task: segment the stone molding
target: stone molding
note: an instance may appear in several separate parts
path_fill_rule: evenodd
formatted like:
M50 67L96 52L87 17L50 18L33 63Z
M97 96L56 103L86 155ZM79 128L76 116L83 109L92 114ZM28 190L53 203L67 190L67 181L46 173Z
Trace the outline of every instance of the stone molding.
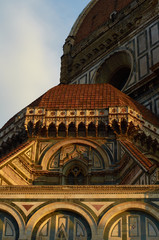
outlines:
M158 195L159 193L159 186L157 185L145 185L141 186L137 185L122 185L124 186L116 185L98 185L94 186L90 185L79 186L81 185L76 186L64 185L65 186L60 185L56 186L52 186L0 186L0 193L3 194L8 195L17 194L19 195L24 194L29 195L46 194L69 194L73 195L80 194L90 195L91 194L93 196L97 194L102 194L106 195L113 194L134 194L136 195L141 194L145 194Z

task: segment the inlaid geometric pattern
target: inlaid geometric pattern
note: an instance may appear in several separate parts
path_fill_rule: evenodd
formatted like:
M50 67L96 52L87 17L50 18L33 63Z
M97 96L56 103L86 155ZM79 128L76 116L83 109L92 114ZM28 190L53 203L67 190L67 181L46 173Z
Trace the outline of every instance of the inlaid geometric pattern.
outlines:
M146 31L142 33L137 37L138 45L137 44L138 47L138 53L139 55L146 51L147 49L147 31Z
M31 159L32 153L32 148L29 148L24 154L30 159Z
M101 214L101 212L109 206L115 202L81 202L86 205L95 213L97 217Z
M42 202L12 202L19 207L24 213L27 217L34 209L44 203Z
M48 142L41 142L39 148L39 153L41 154L46 148L49 144Z
M152 46L156 45L159 41L159 22L154 24L150 27L150 42L151 46Z
M148 54L145 54L145 55L139 58L139 78L142 78L146 76L149 72L149 65L148 58Z

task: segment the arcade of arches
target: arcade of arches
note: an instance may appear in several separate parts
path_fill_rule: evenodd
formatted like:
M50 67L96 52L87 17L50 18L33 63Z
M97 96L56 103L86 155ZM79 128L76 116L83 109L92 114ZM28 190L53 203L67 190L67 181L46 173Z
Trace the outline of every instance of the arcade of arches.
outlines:
M159 240L159 99L159 0L91 0L88 5L79 16L65 42L61 59L61 69L60 84L52 88L15 115L0 129L0 240ZM76 5L76 0L71 2Z
M103 186L103 195L101 199L97 201L96 196L99 192L101 195L102 191L97 187L92 187L89 191L84 187L77 187L71 186L66 188L57 187L59 188L52 187L52 191L54 188L54 194L50 194L47 187L36 187L36 193L29 188L24 187L18 188L21 192L21 200L19 197L14 188L10 188L10 195L14 197L9 207L6 203L0 205L0 238L7 240L62 240L94 240L98 239L111 240L128 240L132 239L137 240L159 240L159 214L155 199L158 194L154 186L153 190L153 194L150 195L154 206L153 207L148 203L143 203L144 195L148 193L148 188L145 187L138 189L134 197L135 186L127 189L127 194L125 194L121 187L117 189L121 192L117 195L116 193L114 198L113 196L116 191L115 187L107 188L107 195L105 190ZM33 202L31 198L36 199L36 194L44 194L43 198ZM91 197L91 202L89 199L92 195L92 191L96 193L94 197ZM1 193L1 197L6 198L7 194ZM134 200L140 197L137 204ZM65 188L65 196L62 194ZM83 195L86 199L81 199ZM25 195L25 200L24 202L23 195ZM124 201L126 197L128 201ZM58 198L58 202L55 200Z

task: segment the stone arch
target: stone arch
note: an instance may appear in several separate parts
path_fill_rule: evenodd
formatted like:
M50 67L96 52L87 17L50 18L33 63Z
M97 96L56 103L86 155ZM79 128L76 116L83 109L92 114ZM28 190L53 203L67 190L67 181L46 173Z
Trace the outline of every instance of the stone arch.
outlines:
M95 220L91 214L85 209L81 207L76 204L74 204L66 202L55 202L57 203L52 203L45 206L40 209L34 213L34 214L29 220L26 227L27 231L26 233L27 237L28 240L30 240L32 239L32 235L35 227L42 218L50 214L50 213L54 213L56 211L60 210L64 210L72 212L74 212L77 214L82 216L87 222L88 223L91 230L92 235L92 237L94 233L95 235L97 231L97 227L95 221ZM40 215L40 219L39 217Z
M106 135L106 127L104 122L100 121L98 124L98 137L105 137Z
M24 238L25 234L25 224L23 219L21 215L12 207L6 204L0 203L0 212L3 211L1 212L5 212L13 218L17 224L19 229L19 239L20 239Z
M76 135L76 128L74 123L72 122L71 122L68 127L68 136L71 137L75 137Z
M96 127L94 123L92 121L88 126L88 136L95 137L96 137Z
M101 219L100 220L98 227L98 234L102 236L104 236L104 233L109 222L116 216L123 212L130 210L135 210L142 211L152 216L157 220L159 221L159 211L157 209L146 203L140 202L126 202L119 204L115 206L105 213Z
M31 121L29 121L27 125L27 131L30 136L32 135L33 131L33 122Z
M78 136L81 137L86 137L86 127L84 123L82 121L80 124L79 122L78 129Z
M55 124L51 123L48 128L48 136L51 137L56 137L56 128Z
M66 163L63 168L63 172L64 178L65 176L64 183L67 185L82 185L87 184L88 166L88 161L87 164L83 161L79 159L73 159L73 160L66 162ZM72 179L71 177L72 175Z
M88 140L77 138L73 138L75 139L66 139L57 143L51 147L46 152L44 156L43 155L41 160L40 158L41 165L43 170L47 170L48 162L51 158L60 148L69 144L83 144L93 148L98 152L99 152L101 156L104 161L106 167L108 167L110 163L110 160L107 153L106 152L98 143L92 140Z
M122 50L121 51L117 51L110 55L100 66L97 70L96 72L95 79L95 83L105 83L103 82L109 83L120 90L123 90L127 83L130 81L133 69L133 57L129 50Z
M40 129L40 133L41 137L47 137L47 131L46 126L42 126L41 131Z
M59 124L61 125L58 126L58 137L66 137L66 126L63 122Z
M40 132L41 128L41 124L40 120L36 122L34 129L34 136L37 136Z

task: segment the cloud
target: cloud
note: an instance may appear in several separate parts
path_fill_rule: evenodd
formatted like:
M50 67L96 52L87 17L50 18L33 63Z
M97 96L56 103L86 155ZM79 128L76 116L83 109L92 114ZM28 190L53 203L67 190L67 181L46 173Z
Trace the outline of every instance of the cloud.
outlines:
M5 1L1 3L0 18L0 27L1 31L0 46L0 89L1 93L0 98L1 105L0 106L0 111L4 116L6 109L10 109L10 116L6 116L7 118L15 114L12 110L18 111L26 105L28 104L41 94L45 92L48 88L59 83L59 61L60 63L59 54L59 48L58 51L56 47L58 39L56 35L58 30L53 29L47 18L50 11L43 3L44 1L39 0L37 1L19 1L13 0L15 1ZM3 118L1 114L1 124L3 124ZM56 14L50 16L57 18ZM41 15L39 12L41 8ZM54 45L54 48L50 47Z
M62 46L77 16L89 0L76 2L76 6L73 6L74 2L73 0L69 0L66 6L66 0L13 0L7 0L5 1L0 1L0 28L1 32L0 43L0 112L0 128L15 114L49 89L59 83L60 71L60 57L62 54Z

